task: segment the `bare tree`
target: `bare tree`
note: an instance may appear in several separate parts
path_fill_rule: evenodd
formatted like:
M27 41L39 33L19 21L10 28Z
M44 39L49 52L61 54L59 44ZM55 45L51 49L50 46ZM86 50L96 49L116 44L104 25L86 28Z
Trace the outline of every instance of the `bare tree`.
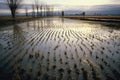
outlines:
M32 16L35 17L35 11L34 4L32 4L32 8L33 12L32 10Z
M36 9L37 11L37 18L39 15L39 0L34 0Z
M40 15L42 18L42 11L43 7L41 3L40 8L41 13Z
M46 16L49 16L49 7L50 6L46 5Z
M46 15L46 5L44 5L43 10L44 18Z
M20 6L20 4L22 0L6 0L7 2L7 4L10 9L12 17L15 18L16 16L16 12L17 10Z
M54 16L54 7L52 5L51 10L51 16Z

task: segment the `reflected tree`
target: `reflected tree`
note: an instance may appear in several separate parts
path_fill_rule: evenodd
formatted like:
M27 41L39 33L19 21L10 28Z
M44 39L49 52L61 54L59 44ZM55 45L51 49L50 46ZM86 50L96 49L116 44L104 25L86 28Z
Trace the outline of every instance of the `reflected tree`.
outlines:
M20 45L22 43L20 42L24 42L26 39L24 35L24 33L21 27L15 24L13 26L13 34L14 44L17 45L15 44Z

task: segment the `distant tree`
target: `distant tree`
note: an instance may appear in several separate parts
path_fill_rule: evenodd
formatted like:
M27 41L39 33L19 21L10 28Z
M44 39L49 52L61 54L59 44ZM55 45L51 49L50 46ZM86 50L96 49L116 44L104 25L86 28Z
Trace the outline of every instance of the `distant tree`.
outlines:
M64 11L62 11L62 16L64 16Z
M83 15L83 19L85 19L85 17L86 13L84 12L81 14Z
M82 14L84 17L86 13L84 12Z
M54 9L52 5L51 10L51 16L53 16L53 11Z
M28 11L27 7L25 8L26 16L28 16Z
M39 0L34 0L36 9L37 11L37 18L39 15Z
M12 17L15 18L16 16L16 12L19 7L20 7L20 2L21 4L22 0L6 0L7 2L7 4L10 9Z
M40 5L40 13L41 11L40 15L42 18L42 13L43 5Z
M48 16L50 16L51 9L49 5L48 8Z
M53 16L54 7L52 5L50 8L50 16Z
M44 5L44 13L43 11L45 17L46 15L46 5Z
M46 7L46 16L50 15L49 14L49 9L48 5L44 6Z
M32 4L32 16L35 17L35 11L34 4Z

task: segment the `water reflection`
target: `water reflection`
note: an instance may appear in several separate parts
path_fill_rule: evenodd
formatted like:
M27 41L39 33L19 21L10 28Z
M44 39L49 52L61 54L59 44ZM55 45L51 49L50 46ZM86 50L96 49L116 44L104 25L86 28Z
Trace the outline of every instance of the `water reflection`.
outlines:
M60 19L62 20L62 23L64 23L64 18Z
M26 39L24 35L24 33L21 27L17 25L14 25L13 28L13 36L14 42L19 43L22 41L25 41ZM28 25L27 27L29 27Z
M105 26L98 24L91 24L87 22L78 21L66 19L57 18L46 18L44 19L43 19L31 21L26 22L21 24L15 25L14 24L12 28L4 29L5 31L0 32L0 43L7 42L2 45L6 45L6 48L10 46L5 44L7 43L8 41L11 46L11 43L14 44L11 48L12 49L3 49L1 53L0 54L0 71L1 71L0 75L4 76L6 74L10 79L12 79L19 80L17 79L26 80L78 80L94 80L98 79L100 80L104 79L109 80L109 79L118 80L119 78L120 72L119 65L120 57L119 52L120 54L119 46L120 42L120 35L119 37L120 31L118 30L110 29L105 27ZM7 40L5 41L1 38L1 35Z
M27 23L26 28L27 26L27 30L29 30L30 24L30 22L29 21L25 22Z
M29 21L25 23L27 24L25 25L23 22L22 26L26 26L28 27L26 28L24 27L25 29L37 31L35 30L41 30L47 28L54 27L53 20L51 19L45 19L47 18L40 20Z

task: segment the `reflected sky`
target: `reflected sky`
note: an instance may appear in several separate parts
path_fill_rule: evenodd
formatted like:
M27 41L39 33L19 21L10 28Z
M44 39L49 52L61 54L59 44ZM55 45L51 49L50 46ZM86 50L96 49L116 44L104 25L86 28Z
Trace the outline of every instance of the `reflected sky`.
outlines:
M9 80L5 78L14 79L12 78L16 79L20 78L23 80L36 80L36 78L42 80L72 80L70 79L77 80L84 80L88 79L92 80L101 79L101 80L106 79L110 80L108 79L118 80L119 78L120 68L119 70L120 64L120 31L113 28L110 28L100 23L94 22L77 20L73 20L61 18L46 18L42 19L25 22L23 23L5 27L0 29L0 71L0 75L4 76L3 77L3 80Z

